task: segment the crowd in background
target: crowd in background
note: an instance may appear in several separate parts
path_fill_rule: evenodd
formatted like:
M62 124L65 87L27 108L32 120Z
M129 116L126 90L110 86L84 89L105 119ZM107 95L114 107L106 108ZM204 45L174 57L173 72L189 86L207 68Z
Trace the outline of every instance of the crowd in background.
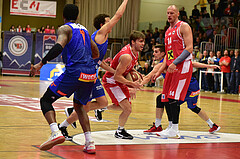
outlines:
M30 33L35 32L39 33L54 34L56 33L55 27L53 26L52 25L50 29L50 25L47 25L46 28L43 26L42 27L37 29L38 30L33 31L30 26L29 24L25 27L21 27L21 25L18 25L16 29L14 25L12 25L9 30L9 31L14 32L23 32Z

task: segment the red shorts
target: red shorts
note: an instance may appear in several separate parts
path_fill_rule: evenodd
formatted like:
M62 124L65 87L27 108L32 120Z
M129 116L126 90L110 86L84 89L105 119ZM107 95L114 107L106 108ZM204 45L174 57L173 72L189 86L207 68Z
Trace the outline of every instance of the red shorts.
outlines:
M129 99L127 100L131 103L130 101L131 97L130 99L130 94L127 86L122 84L116 83L117 84L112 84L104 82L103 81L103 85L105 89L109 95L112 101L112 103L113 103L118 106L121 101L125 99Z
M192 62L189 60L188 60L176 66L177 71L173 73L171 73L167 72L166 75L164 82L162 96L162 102L168 102L168 98L178 100L184 101L185 97L187 93L188 88L191 80L193 68L192 66Z

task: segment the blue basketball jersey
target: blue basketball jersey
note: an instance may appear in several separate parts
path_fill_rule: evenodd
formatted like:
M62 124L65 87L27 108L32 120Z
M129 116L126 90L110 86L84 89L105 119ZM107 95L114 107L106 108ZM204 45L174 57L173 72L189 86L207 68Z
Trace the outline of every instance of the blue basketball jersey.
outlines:
M70 76L79 76L80 73L93 74L94 74L96 70L94 62L92 58L91 44L91 40L88 32L86 28L83 26L79 24L73 23L66 23L65 25L71 26L72 30L72 37L70 41L64 48L62 54L62 59L66 66L66 70L65 73L68 73L72 75Z
M99 30L98 30L94 32L91 37L92 39L96 44L99 50L100 56L99 54L99 58L95 59L94 60L94 61L98 68L101 63L107 51L108 43L108 39L102 44L98 44L95 40L96 35Z

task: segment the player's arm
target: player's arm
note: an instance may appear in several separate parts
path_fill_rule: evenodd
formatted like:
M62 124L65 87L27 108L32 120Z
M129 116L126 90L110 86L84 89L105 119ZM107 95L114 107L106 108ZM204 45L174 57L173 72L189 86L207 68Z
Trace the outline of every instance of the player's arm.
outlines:
M214 69L219 68L219 69L221 68L217 65L210 65L197 62L192 62L193 67L198 68L213 68Z
M135 88L140 88L141 86L137 81L133 82L126 79L125 78L123 75L123 74L126 70L127 68L130 64L132 60L132 57L129 55L122 55L119 60L119 63L117 67L114 75L114 79L118 82L128 85L129 85Z
M114 74L115 74L115 70L107 64L105 63L107 62L103 61L102 62L100 66L101 67L105 70L110 72Z
M99 44L101 44L105 42L107 38L106 35L107 37L107 35L112 29L118 21L119 21L123 14L126 8L126 6L128 2L128 0L123 0L122 4L120 6L113 17L111 19L108 23L104 24L97 33L96 38L95 36L95 41Z
M40 70L43 65L55 58L60 54L65 46L70 40L72 36L72 30L69 26L65 25L62 25L58 30L58 38L56 44L52 47L44 58L38 63L33 66L30 72L30 76L34 76L36 72L36 71Z
M99 55L99 51L98 48L96 44L91 38L90 36L91 41L91 45L92 55L93 60L94 59L98 58L100 54Z
M162 73L166 70L167 66L166 59L166 55L164 58L164 61L163 61L161 66L158 70L152 77L152 81L154 82L161 74Z
M167 71L170 73L174 72L174 69L175 71L177 65L183 61L192 53L193 49L193 40L191 27L186 23L184 22L181 27L180 30L180 32L183 38L185 44L185 48L181 54L174 60L172 64L170 64Z
M162 63L159 63L155 66L154 66L153 70L147 75L144 77L142 82L140 83L143 85L149 82L154 74L156 74L158 70L159 70L162 65Z

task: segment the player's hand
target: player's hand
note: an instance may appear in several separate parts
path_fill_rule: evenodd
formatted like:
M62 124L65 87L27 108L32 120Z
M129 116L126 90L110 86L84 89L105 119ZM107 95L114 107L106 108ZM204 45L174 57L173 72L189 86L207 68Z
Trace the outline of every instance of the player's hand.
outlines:
M167 70L169 73L173 73L175 71L176 67L176 65L172 63L171 63L167 69Z
M156 80L160 75L158 72L156 73L152 76L151 81L153 83L155 83Z
M35 76L36 72L40 70L42 68L43 64L41 61L40 62L36 64L31 68L30 72L30 76L33 77Z
M210 68L218 69L216 68L220 69L220 66L216 65L209 65Z
M131 86L134 88L141 89L142 85L143 86L139 81L134 81L136 82L132 82Z
M129 91L131 99L132 99L136 98L136 94L137 90L136 88L129 88Z

